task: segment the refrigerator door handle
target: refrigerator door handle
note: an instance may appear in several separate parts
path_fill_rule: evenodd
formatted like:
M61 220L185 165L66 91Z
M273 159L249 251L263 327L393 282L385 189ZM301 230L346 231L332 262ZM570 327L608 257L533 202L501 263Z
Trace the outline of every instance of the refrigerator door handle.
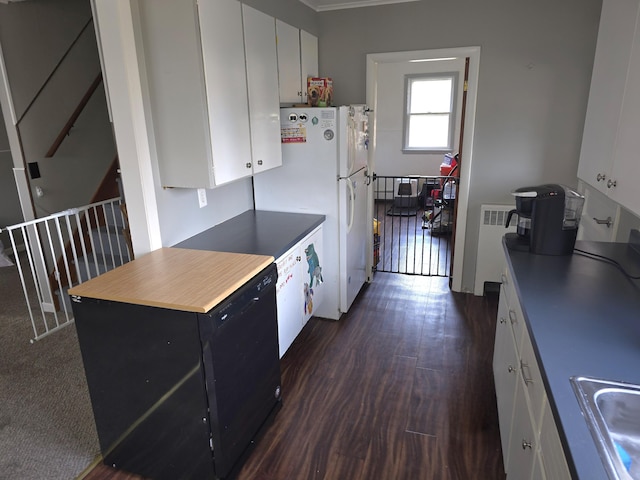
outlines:
M354 221L355 207L355 191L351 178L346 178L349 193L350 207L349 216L349 220L347 226L347 234L351 231Z

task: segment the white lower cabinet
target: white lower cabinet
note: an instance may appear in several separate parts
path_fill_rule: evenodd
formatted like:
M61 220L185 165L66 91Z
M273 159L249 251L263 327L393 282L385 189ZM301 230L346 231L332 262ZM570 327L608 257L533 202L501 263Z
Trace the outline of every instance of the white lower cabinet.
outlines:
M323 248L322 233L322 229L318 229L313 232L301 242L303 279L302 277L303 307L302 326L304 326L315 312L322 301L324 296L324 292L322 272Z
M322 262L323 256L322 227L320 226L304 238L276 260L278 272L278 281L276 289L276 293L278 316L278 326L280 357L283 356L314 312L322 300L324 291L322 283Z
M571 477L568 465L564 455L562 445L550 406L546 397L544 401L540 434L540 455L546 476L549 480L556 479L567 479Z
M501 440L504 467L507 472L511 429L511 422L513 414L517 376L517 368L518 360L511 327L508 317L508 308L503 284L501 288L494 349L493 367Z
M504 281L501 288L496 328L493 365L498 413L505 471L509 480L542 480L547 479L562 480L571 478L554 419L549 406L541 373L510 272L506 271L503 277Z
M544 466L540 455L537 455L534 461L533 469L531 479L534 480L546 480L548 477L546 476ZM560 478L571 478L569 477L557 477ZM550 479L555 477L549 477Z
M536 457L537 449L536 429L527 404L524 384L521 380L517 380L516 386L513 415L511 425L511 433L508 462L505 469L509 480L527 480L531 479L533 469Z

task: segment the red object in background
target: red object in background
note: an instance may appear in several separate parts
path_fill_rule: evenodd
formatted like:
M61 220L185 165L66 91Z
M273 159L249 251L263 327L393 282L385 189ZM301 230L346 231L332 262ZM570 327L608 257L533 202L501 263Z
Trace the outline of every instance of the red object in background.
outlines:
M458 164L457 161L457 155L448 154L444 154L444 159L440 167L440 176L449 176L456 169Z
M459 154L445 154L444 159L440 166L440 176L444 177L453 175L457 169L458 164L457 159ZM447 180L445 179L440 179L440 189L432 189L431 195L434 200L441 198L442 194L442 190Z

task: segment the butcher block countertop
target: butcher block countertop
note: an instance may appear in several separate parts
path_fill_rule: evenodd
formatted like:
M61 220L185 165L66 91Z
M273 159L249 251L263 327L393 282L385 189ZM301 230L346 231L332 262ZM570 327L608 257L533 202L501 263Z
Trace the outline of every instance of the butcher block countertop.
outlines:
M70 295L185 311L205 313L210 310L274 261L273 256L186 249L180 248L161 248L68 290Z

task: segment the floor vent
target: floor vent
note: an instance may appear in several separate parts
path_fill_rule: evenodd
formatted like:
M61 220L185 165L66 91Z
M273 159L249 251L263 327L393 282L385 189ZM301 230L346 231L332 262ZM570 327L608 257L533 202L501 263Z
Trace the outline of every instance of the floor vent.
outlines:
M508 213L511 209L516 208L512 205L482 205L481 207L475 282L474 283L474 294L480 296L484 294L485 286L485 282L500 282L500 276L504 267L504 256L502 252L502 237L506 233L515 231L515 225L517 218L513 219L509 228L505 228L505 224Z

